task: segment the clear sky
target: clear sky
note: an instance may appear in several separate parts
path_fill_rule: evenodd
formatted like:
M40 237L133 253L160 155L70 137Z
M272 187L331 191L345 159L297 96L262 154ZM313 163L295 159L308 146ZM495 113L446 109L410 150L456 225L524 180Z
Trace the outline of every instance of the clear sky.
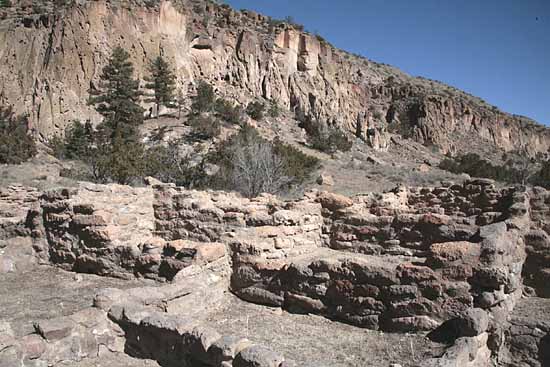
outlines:
M374 61L386 63L397 67L412 75L421 76L441 81L480 97L505 111L530 117L539 122L550 125L550 0L298 0L227 0L235 9L250 9L281 19L289 15L302 24L310 31L316 31L335 46L365 56Z

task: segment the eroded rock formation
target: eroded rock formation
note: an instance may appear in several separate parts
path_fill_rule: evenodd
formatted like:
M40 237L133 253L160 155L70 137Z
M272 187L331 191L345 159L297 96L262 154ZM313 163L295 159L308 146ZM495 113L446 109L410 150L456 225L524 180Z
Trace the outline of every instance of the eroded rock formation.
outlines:
M44 9L40 15L33 14L31 3L16 1L18 12L8 9L4 20L0 21L0 42L4 45L0 51L0 102L14 106L16 112L28 115L33 128L45 137L58 132L73 119L99 121L99 117L86 102L89 89L97 86L99 75L113 47L120 45L129 51L139 79L143 79L148 61L160 53L166 56L176 68L180 90L186 95L193 93L192 85L200 79L206 79L215 85L219 93L243 102L259 97L275 100L283 106L301 116L308 116L357 134L377 149L388 149L390 131L429 145L435 145L443 151L471 150L473 146L488 144L502 150L525 149L530 153L546 152L550 146L550 134L547 129L527 119L502 113L479 99L437 82L411 77L394 68L367 60L336 49L321 38L249 11L243 12L201 1L183 0L175 2L162 1L149 7L137 1L129 6L117 2L97 1L83 1L66 8L52 10Z

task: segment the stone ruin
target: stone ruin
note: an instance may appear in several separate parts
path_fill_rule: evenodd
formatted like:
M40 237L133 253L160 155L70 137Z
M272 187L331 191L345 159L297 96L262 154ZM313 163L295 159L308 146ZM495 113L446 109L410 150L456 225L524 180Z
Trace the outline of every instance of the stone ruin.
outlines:
M495 361L504 366L520 365L543 366L549 362L540 351L550 337L550 325L542 324L527 326L512 318L513 309L524 293L550 297L550 192L539 188L496 188L492 181L477 179L459 185L448 182L437 188L399 188L383 194L368 193L350 198L331 193L312 191L297 201L283 201L267 194L250 200L231 193L191 191L168 184L139 188L125 186L82 184L78 187L43 192L19 186L0 190L0 244L5 243L0 263L2 272L17 271L26 257L71 271L128 279L141 276L163 284L158 287L143 287L126 290L102 289L95 297L93 306L69 317L36 321L34 333L15 339L8 323L0 324L0 360L8 361L7 366L40 366L68 360L97 357L103 351L115 351L158 361L162 366L190 366L279 367L296 365L282 354L248 340L226 335L200 325L201 313L222 303L228 290L244 301L281 308L290 312L316 314L359 327L389 332L426 333L450 344L443 356L422 362L421 366L488 366ZM26 239L13 244L30 249L22 255L12 255L12 238ZM532 352L527 354L521 345L529 343Z

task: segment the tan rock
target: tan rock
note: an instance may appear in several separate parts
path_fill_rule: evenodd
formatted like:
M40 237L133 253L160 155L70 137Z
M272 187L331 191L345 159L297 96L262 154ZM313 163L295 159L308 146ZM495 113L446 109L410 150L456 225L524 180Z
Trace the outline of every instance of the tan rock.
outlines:
M333 193L324 192L319 194L318 199L323 207L333 211L341 209L344 209L353 205L353 201L349 198L342 195L337 194Z

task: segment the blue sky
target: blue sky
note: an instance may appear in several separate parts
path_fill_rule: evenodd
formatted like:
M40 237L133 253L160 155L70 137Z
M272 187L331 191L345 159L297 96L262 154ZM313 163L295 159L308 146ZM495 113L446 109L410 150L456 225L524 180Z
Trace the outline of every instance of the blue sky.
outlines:
M341 0L337 1L321 0L226 0L236 9L251 9L276 18L284 18L288 14L311 31L316 31L338 48L363 55L372 60L393 65L412 75L422 76L444 82L478 96L508 112L530 117L539 122L550 125L550 0Z

